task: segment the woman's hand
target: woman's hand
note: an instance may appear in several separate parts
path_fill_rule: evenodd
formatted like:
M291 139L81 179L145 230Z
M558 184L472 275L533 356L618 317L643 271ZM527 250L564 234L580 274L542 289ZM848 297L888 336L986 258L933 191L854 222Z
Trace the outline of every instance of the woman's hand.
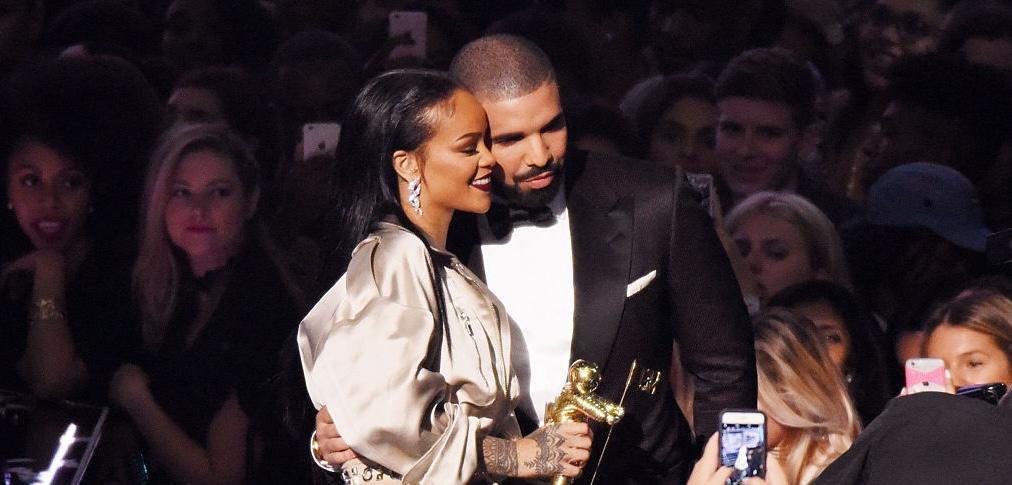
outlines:
M592 433L587 423L563 423L544 426L516 442L517 466L517 477L522 478L549 477L560 475L571 477L578 477L589 460L592 443Z
M686 485L724 485L733 472L733 468L720 466L719 455L718 433L715 433L708 441L703 454L694 467ZM751 485L787 485L786 477L778 461L767 452L766 467L766 479L753 477L748 479L744 483Z
M28 253L6 265L0 275L0 282L5 281L12 273L23 272L32 273L35 277L36 285L43 284L47 286L57 285L62 286L65 275L65 259L63 254L57 251L49 249L42 249Z
M143 370L138 366L134 364L124 364L117 369L113 375L109 387L109 398L112 403L128 411L134 405L143 400L151 398L149 386L149 378Z
M348 445L337 430L332 418L329 413L326 406L323 406L317 414L315 421L316 438L319 449L320 458L321 458L336 469L340 469L344 463L358 457L355 453Z

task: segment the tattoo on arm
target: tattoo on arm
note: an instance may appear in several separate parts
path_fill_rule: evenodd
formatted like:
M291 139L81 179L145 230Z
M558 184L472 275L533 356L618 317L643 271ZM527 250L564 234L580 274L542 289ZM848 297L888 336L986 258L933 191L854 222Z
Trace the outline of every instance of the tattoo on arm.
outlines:
M513 477L517 476L519 467L517 451L517 444L516 440L488 437L483 440L483 456L485 464L486 472L492 475L504 477Z
M545 426L527 437L534 440L538 447L538 449L533 459L525 463L525 466L535 471L538 476L548 476L560 474L563 470L562 464L565 454L561 448L566 439L558 431L558 425Z

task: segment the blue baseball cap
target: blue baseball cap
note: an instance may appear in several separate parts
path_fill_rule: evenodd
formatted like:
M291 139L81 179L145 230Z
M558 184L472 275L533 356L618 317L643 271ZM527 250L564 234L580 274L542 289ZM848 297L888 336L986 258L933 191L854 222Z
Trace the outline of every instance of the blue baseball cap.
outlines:
M898 227L924 227L957 246L977 252L984 252L987 237L991 232L983 222L983 213L975 187L963 174L948 166L920 162L897 166L882 175L869 189L865 202L867 220L873 224Z

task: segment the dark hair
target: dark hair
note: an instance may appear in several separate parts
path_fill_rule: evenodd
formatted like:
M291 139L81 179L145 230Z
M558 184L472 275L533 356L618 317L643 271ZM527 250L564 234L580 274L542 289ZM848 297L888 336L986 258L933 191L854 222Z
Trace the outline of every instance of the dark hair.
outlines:
M986 335L992 338L995 344L1003 353L1010 365L1012 365L1012 300L998 288L976 287L965 290L954 298L939 306L927 317L924 328L926 337L925 344L932 333L941 325L948 325L972 330Z
M636 128L641 137L648 140L660 120L668 109L682 99L695 98L703 100L712 104L716 103L713 80L703 74L681 74L664 77L662 81L650 89L645 95L635 116Z
M342 273L350 260L352 250L368 233L375 222L391 217L425 241L419 230L404 216L399 199L398 180L391 158L393 153L399 150L412 151L422 146L434 133L434 111L445 106L455 91L462 88L444 72L408 69L390 71L373 78L356 96L342 126L342 136L337 148L334 182L335 213L338 231L332 256L337 262L335 269ZM442 306L439 264L434 264L437 273L432 276L438 304ZM434 263L442 259L430 246L430 253Z
M456 55L450 65L450 73L463 85L481 99L494 101L517 98L530 93L546 83L556 81L555 72L547 55L539 47L529 40L515 35L497 34L480 38L464 46Z
M848 386L862 420L866 425L879 414L893 394L890 383L890 369L885 347L885 336L874 317L851 291L833 282L818 280L814 280L786 287L768 300L768 306L792 308L807 303L825 302L840 316L850 337L851 348L844 364L844 371L848 378Z
M431 263L430 276L436 302L438 319L429 346L429 357L438 359L438 350L447 321L444 294L445 266L450 263L448 258L434 249L422 232L404 215L399 196L398 183L399 178L393 166L392 156L397 150L414 151L433 137L437 115L451 110L450 99L462 87L448 75L439 71L406 69L390 71L371 79L355 98L342 126L342 136L337 148L337 160L334 181L338 235L335 255L342 273L350 260L352 249L366 236L376 222L393 219L425 243Z
M174 89L187 88L205 89L212 92L221 103L225 118L224 122L235 132L244 137L246 141L255 147L257 160L262 164L261 175L267 187L271 188L279 157L278 139L279 137L277 119L267 100L266 89L244 69L237 66L210 66L192 70L183 75L176 83Z
M757 48L746 51L734 58L720 74L715 87L715 96L718 101L730 97L739 97L779 103L788 105L799 128L804 129L815 119L816 109L816 101L820 87L820 82L811 68L799 60L790 52L781 48Z
M74 161L92 182L92 206L94 210L86 224L91 236L121 238L125 234L132 234L136 223L144 164L157 136L160 123L161 106L156 94L140 72L124 60L110 57L94 58L65 58L30 66L10 79L4 94L7 112L4 121L3 140L0 144L0 157L6 165L9 156L19 143L27 141L38 142ZM0 195L6 198L7 184L3 182Z

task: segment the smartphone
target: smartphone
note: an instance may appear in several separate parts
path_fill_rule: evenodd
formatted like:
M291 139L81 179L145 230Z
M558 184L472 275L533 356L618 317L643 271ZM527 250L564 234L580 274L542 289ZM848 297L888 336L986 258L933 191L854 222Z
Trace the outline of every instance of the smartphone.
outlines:
M731 477L726 481L726 485L741 485L747 478L756 477L764 478L766 469L765 465L767 448L766 427L766 416L758 410L724 410L720 416L720 424L719 437L721 465L731 467L734 471Z
M991 404L997 405L1007 392L1007 386L1003 383L992 383L988 384L972 385L962 387L956 391L957 395L978 399L982 400Z
M914 394L920 392L930 391L939 392L947 392L946 379L945 374L946 372L944 360L936 358L915 358L906 360L905 369L905 377L907 394Z
M419 11L392 11L388 17L388 34L391 39L407 34L412 42L396 46L390 53L389 58L414 57L421 59L426 59L427 37L427 13Z
M340 138L341 126L339 123L308 123L303 125L303 143L302 147L303 155L303 160L308 160L317 155L323 154L333 156Z

